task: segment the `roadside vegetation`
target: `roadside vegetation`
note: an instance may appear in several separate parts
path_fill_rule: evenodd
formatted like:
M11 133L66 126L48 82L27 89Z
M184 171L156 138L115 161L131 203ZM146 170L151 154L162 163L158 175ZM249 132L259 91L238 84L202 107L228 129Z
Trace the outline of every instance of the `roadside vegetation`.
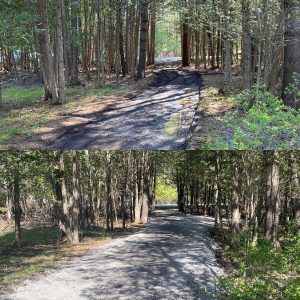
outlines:
M229 296L228 299L290 299L288 300L300 299L300 234L294 234L297 232L295 222L289 222L286 229L280 233L280 249L277 248L268 241L261 234L255 246L248 245L245 238L246 232L235 236L235 240L239 242L233 246L227 245L223 250L222 254L223 258L223 263L228 273L226 278L221 280L222 286Z
M218 101L222 101L230 104L231 110L225 117L223 116L221 125L214 131L210 130L209 135L202 145L201 149L222 150L266 150L279 149L284 150L300 148L300 115L299 110L286 106L280 97L274 95L263 86L254 86L253 88L240 92L233 92L228 95L218 94ZM207 97L214 100L213 90Z

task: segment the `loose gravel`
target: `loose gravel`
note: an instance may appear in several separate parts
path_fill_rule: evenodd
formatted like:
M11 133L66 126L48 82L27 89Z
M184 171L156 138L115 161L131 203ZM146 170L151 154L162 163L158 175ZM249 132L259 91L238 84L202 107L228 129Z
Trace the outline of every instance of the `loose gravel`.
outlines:
M223 269L219 266L215 257L215 247L210 235L213 224L212 217L186 216L173 209L155 211L151 216L149 225L136 234L116 240L68 263L55 270L51 270L37 278L27 281L12 294L0 297L1 300L41 300L118 299L135 299L139 300L166 299L198 299L202 300L217 299L218 287L217 278L224 275Z
M89 149L99 149L122 150L131 149L154 150L180 150L185 148L190 129L193 123L195 113L199 100L199 91L201 84L201 76L196 72L186 72L178 70L162 70L156 74L154 82L148 89L136 97L123 101L118 102L114 107L105 111L82 117L92 118L94 120L85 124L73 126L65 132L54 141L50 141L46 147L48 149L74 150Z

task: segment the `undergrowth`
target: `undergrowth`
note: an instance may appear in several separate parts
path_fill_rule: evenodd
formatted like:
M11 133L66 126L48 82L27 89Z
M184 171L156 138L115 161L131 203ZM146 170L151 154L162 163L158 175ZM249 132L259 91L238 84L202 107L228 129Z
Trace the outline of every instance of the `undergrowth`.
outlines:
M282 250L277 250L272 244L261 237L255 247L248 247L242 242L239 247L234 249L228 247L224 252L224 257L227 261L231 261L229 275L225 278L221 280L222 285L226 293L226 299L282 299L291 300L300 299L300 234L296 235L292 234L290 229L289 232L283 235Z
M280 98L267 91L265 87L260 87L254 86L252 89L244 91L232 97L236 108L236 113L228 119L221 131L219 131L213 139L205 143L204 148L209 149L229 150L233 149L244 150L283 149L281 150L296 148L300 148L300 113L294 109L286 106Z

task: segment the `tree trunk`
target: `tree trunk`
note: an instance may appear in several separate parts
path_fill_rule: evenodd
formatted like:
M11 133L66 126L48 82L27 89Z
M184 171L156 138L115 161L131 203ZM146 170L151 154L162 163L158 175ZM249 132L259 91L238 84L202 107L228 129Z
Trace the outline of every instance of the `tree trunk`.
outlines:
M76 151L72 151L72 178L73 190L72 201L70 204L70 210L72 214L72 218L73 222L72 227L72 244L78 244L79 242L79 202L78 181L78 160L77 153Z
M142 0L140 9L141 11L141 19L140 40L140 50L139 59L138 74L138 78L145 78L146 76L146 58L147 46L148 26L148 0Z
M3 104L2 95L2 91L1 82L0 85L0 109L3 108Z
M57 82L56 80L54 68L53 56L51 47L50 42L49 25L48 20L48 0L37 0L37 14L38 18L37 29L38 29L37 36L39 51L41 55L41 64L42 68L43 78L45 89L45 100L52 100L53 104L57 104L58 98Z
M195 69L199 69L200 67L200 31L195 31L195 42L196 46L195 61Z
M56 155L57 163L55 174L56 181L55 185L56 195L61 207L60 220L60 230L64 232L66 235L68 243L72 244L72 232L71 228L72 220L69 211L69 205L68 201L66 184L65 177L65 173L64 154L62 151L58 151Z
M57 73L58 79L58 104L64 104L65 102L65 79L64 60L64 52L63 31L63 21L62 17L63 13L61 12L66 8L62 6L64 5L62 0L56 0L57 23L56 39L56 43L57 51L56 51L58 66L58 75Z
M155 47L156 29L156 13L155 2L153 6L152 4L151 13L150 29L149 44L148 55L148 59L147 66L154 65L155 61Z
M298 109L300 108L300 103L298 94L300 89L300 25L300 8L299 1L291 0L284 0L285 14L285 31L284 36L285 40L284 53L284 64L282 94L283 99L285 104L291 107ZM289 88L291 85L295 85L293 89Z
M14 203L15 223L15 242L18 248L19 247L21 246L21 215L20 196L20 181L19 166L18 164L15 168L14 173Z
M236 165L234 169L233 180L233 188L232 195L231 214L231 231L234 235L235 234L239 233L240 229L240 221L241 217L239 200L238 183L238 179L239 177L238 172L238 168Z
M187 20L184 20L182 26L182 67L186 67L190 66L190 46L189 41L190 43L189 34L189 25Z
M79 5L79 1L77 0L72 0L71 5L72 5L71 16L71 68L71 84L74 85L78 85L80 84L78 76L78 21Z
M279 222L279 199L278 195L279 189L279 170L276 159L277 159L277 152L275 152L269 160L267 171L268 171L267 186L266 212L266 227L265 234L267 239L271 242L277 247L279 247L278 237L277 237Z
M122 9L120 6L119 11L119 16L120 20L119 29L119 50L121 63L122 73L123 77L124 77L128 74L128 70L127 63L125 58L124 47L123 29L122 13Z
M148 152L145 152L144 155L144 171L143 190L142 203L141 222L144 224L148 223L149 207L150 194L149 183L149 175L148 156Z
M251 54L251 37L250 16L250 5L249 0L244 0L246 1L242 1L242 25L243 29L242 40L242 86L243 89L248 89L251 87L252 83L252 75Z
M224 90L230 89L231 88L232 74L231 63L232 65L232 58L231 43L229 29L229 22L230 18L228 10L225 11L224 30ZM225 10L228 6L228 0L224 0L224 4Z

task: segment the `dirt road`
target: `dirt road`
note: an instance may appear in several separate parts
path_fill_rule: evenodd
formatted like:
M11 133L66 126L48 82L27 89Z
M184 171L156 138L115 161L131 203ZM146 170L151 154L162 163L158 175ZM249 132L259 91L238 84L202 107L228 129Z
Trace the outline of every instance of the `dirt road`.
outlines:
M213 225L213 220L207 217L185 216L173 210L157 210L151 218L149 226L140 232L125 238L116 240L109 244L71 261L57 270L51 271L34 280L30 280L16 290L14 294L0 298L7 300L43 300L70 299L74 300L85 299L139 299L143 300L162 299L204 299L218 299L214 295L217 290L216 278L223 275L223 271L217 263L214 246L210 236L210 231Z
M163 70L156 73L153 84L145 91L136 97L118 102L104 111L95 112L82 115L76 115L72 116L87 119L85 123L60 129L59 135L53 140L48 141L42 148L49 149L73 150L88 149L101 149L120 150L132 149L155 150L169 150L184 149L186 144L188 135L192 124L199 98L199 90L201 83L201 76L195 72L185 72L177 70Z

